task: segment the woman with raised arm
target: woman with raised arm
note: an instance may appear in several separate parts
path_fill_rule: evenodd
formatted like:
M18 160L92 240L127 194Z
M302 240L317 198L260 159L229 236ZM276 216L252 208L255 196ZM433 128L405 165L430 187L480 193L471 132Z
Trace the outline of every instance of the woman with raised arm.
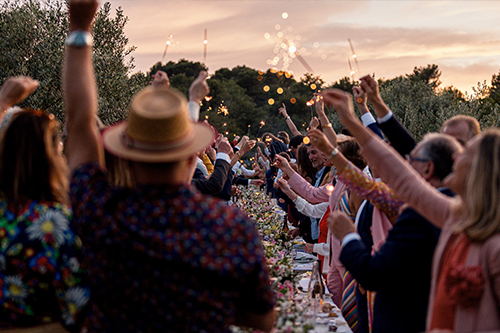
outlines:
M66 164L62 156L61 142L58 133L59 125L52 114L47 114L41 111L24 109L15 113L0 134L0 283L2 287L0 302L0 330L11 329L16 332L66 332L59 322L72 331L77 331L82 323L81 313L89 298L89 290L82 282L83 273L79 263L81 259L81 241L75 236L70 225L71 210L68 204L68 176ZM24 99L36 89L38 82L26 77L9 78L0 89L0 117L3 117L5 110Z
M456 157L453 171L445 180L445 184L458 195L453 199L441 193L426 182L390 147L362 126L354 113L350 94L337 90L330 90L323 93L326 105L334 105L341 121L359 141L370 164L376 167L384 181L393 188L401 199L408 203L422 215L442 230L434 256L427 322L428 330L447 330L457 332L500 331L500 207L497 202L500 195L500 131L496 129L489 130L471 140L462 154ZM330 227L335 234L342 234L347 222L346 217L335 213L331 218ZM371 88L361 85L364 90Z

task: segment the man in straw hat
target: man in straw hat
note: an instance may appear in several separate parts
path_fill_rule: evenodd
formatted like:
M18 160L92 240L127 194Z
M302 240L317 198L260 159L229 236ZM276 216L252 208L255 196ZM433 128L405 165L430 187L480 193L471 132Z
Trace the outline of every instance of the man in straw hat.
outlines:
M74 222L84 244L85 254L84 264L88 272L92 295L92 312L86 323L90 331L105 332L228 332L231 324L246 326L268 331L273 328L275 302L258 233L253 222L242 212L215 199L203 196L188 185L196 165L196 154L212 142L214 134L208 125L192 122L188 117L185 97L172 88L147 87L136 95L131 103L128 120L106 130L101 139L95 126L94 117L97 111L97 95L92 63L90 28L97 6L96 0L71 0L69 9L70 17L70 31L67 42L63 80L68 129L67 148L68 161L73 173L70 193L74 211ZM102 146L112 154L130 161L131 169L137 184L133 189L112 188L107 180L102 161Z

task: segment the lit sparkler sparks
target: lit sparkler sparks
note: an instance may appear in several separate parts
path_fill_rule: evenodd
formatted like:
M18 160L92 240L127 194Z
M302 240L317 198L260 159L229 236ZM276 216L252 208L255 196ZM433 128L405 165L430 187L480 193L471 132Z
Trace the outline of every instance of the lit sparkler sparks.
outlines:
M354 61L355 66L354 71L351 66L350 59L349 61L349 65L351 73L352 78L353 76L353 82L354 80L354 75L353 71L359 73L360 73L359 64L357 58L357 56L355 52L351 41L349 37L348 40L352 54L352 57Z
M334 190L334 186L330 184L331 185L327 185L326 187L328 196L329 195L331 195L332 194Z
M208 38L207 37L207 29L205 29L204 32L204 40L203 42L204 46L203 61L204 65L206 63L207 51Z
M218 109L218 112L216 113L221 114L221 113L225 116L227 116L229 114L227 106L226 106L222 104L221 104Z
M314 73L314 71L305 60L301 55L295 46L283 36L281 39L285 44L288 48L288 52L289 52L294 55L309 73Z
M173 37L172 34L170 34L167 39L164 51L162 58L162 63L165 57L169 46L170 46L172 37Z

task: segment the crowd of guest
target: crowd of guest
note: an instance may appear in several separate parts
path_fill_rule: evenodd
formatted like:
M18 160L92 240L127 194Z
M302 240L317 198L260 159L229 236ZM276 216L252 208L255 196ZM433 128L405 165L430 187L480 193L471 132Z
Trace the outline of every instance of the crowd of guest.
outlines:
M0 328L12 332L228 332L231 324L271 332L276 317L275 302L260 237L252 219L231 203L243 186L261 186L286 213L287 220L293 227L287 235L304 239L306 252L317 254L328 289L354 333L435 331L468 332L500 330L500 131L494 128L481 133L478 120L461 114L443 123L440 133L429 133L418 143L401 124L381 98L377 81L371 76L362 77L351 93L333 89L313 95L317 117L312 118L306 134L298 130L283 104L279 111L291 132L266 133L256 140L243 136L230 141L205 121L198 121L200 103L208 93L207 72L201 72L191 85L188 99L171 86L166 72L156 71L151 85L138 93L131 101L127 120L105 128L97 116L98 95L92 63L91 25L98 5L96 0L69 0L69 28L62 75L66 117L62 139L58 121L44 111L14 107L35 91L39 82L27 77L8 78L0 89ZM337 135L325 112L325 105L333 107L346 131ZM245 164L244 158L254 149L253 163ZM362 117L355 114L354 102Z

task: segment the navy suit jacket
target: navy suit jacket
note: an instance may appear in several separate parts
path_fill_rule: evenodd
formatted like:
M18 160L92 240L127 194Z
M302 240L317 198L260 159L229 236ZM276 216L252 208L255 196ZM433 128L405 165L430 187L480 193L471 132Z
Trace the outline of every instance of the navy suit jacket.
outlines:
M416 145L415 140L394 115L390 119L383 123L378 123L379 127L383 132L389 141L392 147L403 157L408 154L413 150Z
M371 230L374 206L370 202L366 200L366 203L360 213L357 227L357 231L360 236L363 243L367 248L371 249L373 244L373 240ZM366 293L362 293L357 287L356 292L356 300L358 312L357 311L358 323L358 333L369 333L368 307Z
M371 257L371 246L367 247L362 241L351 241L343 247L340 256L341 261L363 288L377 292L374 307L374 315L373 332L421 332L426 330L425 324L431 280L431 270L433 254L441 231L409 207L402 212L379 251ZM443 193L451 196L452 192L444 189Z
M222 159L216 159L214 166L214 170L210 177L207 179L200 170L196 169L191 183L202 193L208 195L214 195L219 193L223 190L228 178L230 174L231 168L230 164L226 161Z

